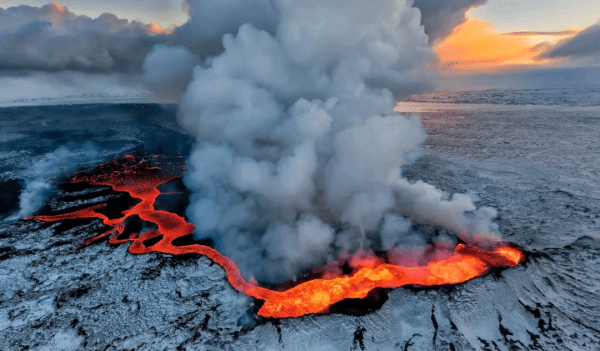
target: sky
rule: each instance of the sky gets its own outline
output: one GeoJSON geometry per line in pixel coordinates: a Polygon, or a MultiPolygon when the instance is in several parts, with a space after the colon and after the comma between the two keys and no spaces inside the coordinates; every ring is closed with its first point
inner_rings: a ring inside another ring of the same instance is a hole
{"type": "MultiPolygon", "coordinates": [[[[220,12],[215,13],[217,19],[209,25],[204,13],[188,21],[189,16],[182,0],[63,0],[52,8],[51,13],[33,15],[25,10],[18,14],[0,11],[0,76],[13,81],[23,81],[14,77],[25,72],[37,82],[59,77],[60,83],[71,88],[73,82],[86,82],[88,75],[94,75],[107,84],[130,85],[137,86],[144,83],[139,79],[156,78],[150,75],[140,76],[152,65],[160,66],[163,60],[173,54],[166,47],[184,46],[177,53],[182,69],[175,74],[169,71],[171,77],[179,75],[171,87],[174,95],[180,94],[185,89],[190,73],[187,68],[220,50],[221,33],[234,33],[245,20],[253,20],[253,11],[259,8],[262,0],[243,0],[239,6],[238,17],[225,21],[220,12]],[[46,28],[42,22],[49,20],[54,23],[46,28]],[[125,23],[122,18],[139,22],[125,23]],[[92,17],[93,21],[80,16],[92,17]]],[[[564,0],[414,0],[415,7],[421,8],[423,23],[434,58],[423,56],[421,60],[431,60],[428,67],[433,75],[441,79],[463,76],[497,75],[553,69],[600,67],[600,0],[580,0],[576,2],[564,0]]],[[[0,0],[0,8],[24,5],[39,7],[49,4],[49,0],[0,0]]],[[[202,7],[213,0],[189,0],[197,13],[212,11],[218,7],[202,7]]],[[[266,14],[264,30],[270,31],[270,14],[266,14]]],[[[27,83],[22,90],[26,92],[31,90],[27,83]]],[[[234,3],[240,0],[228,0],[234,3]]]]}
{"type": "MultiPolygon", "coordinates": [[[[121,18],[125,18],[131,20],[138,20],[147,23],[154,22],[165,28],[175,25],[180,25],[186,21],[188,17],[181,5],[182,0],[105,0],[101,1],[89,0],[60,0],[59,3],[65,6],[71,11],[78,15],[85,15],[94,18],[106,12],[114,14],[121,18]]],[[[0,0],[0,7],[4,8],[21,5],[26,5],[40,7],[49,3],[52,0],[0,0]]]]}
{"type": "Polygon", "coordinates": [[[586,27],[597,23],[600,19],[600,0],[579,0],[575,1],[563,0],[489,0],[485,5],[470,10],[469,14],[470,18],[477,18],[494,25],[499,32],[530,31],[559,31],[574,27],[586,27]]]}
{"type": "MultiPolygon", "coordinates": [[[[564,0],[490,0],[485,4],[470,10],[468,14],[470,18],[479,19],[491,24],[501,33],[519,31],[559,31],[574,27],[586,27],[596,23],[600,20],[600,0],[580,0],[576,1],[564,0]]],[[[61,0],[60,3],[76,14],[96,17],[105,12],[113,13],[119,17],[131,20],[140,20],[147,23],[155,22],[163,27],[168,27],[172,25],[180,25],[187,20],[187,15],[181,5],[181,0],[106,0],[102,1],[88,0],[61,0]]],[[[50,0],[0,0],[0,7],[6,7],[22,5],[39,6],[47,4],[50,0]]]]}
{"type": "Polygon", "coordinates": [[[442,76],[493,74],[507,74],[524,71],[553,68],[578,67],[590,64],[584,60],[567,60],[562,57],[547,57],[544,52],[575,37],[583,30],[598,23],[600,19],[600,0],[581,0],[576,2],[561,0],[488,0],[484,5],[470,9],[466,15],[467,21],[455,29],[453,34],[433,47],[440,61],[436,67],[438,74],[442,76]]]}
{"type": "MultiPolygon", "coordinates": [[[[600,18],[600,0],[580,0],[575,2],[568,0],[489,0],[482,5],[472,8],[466,13],[467,21],[455,29],[454,33],[441,42],[436,43],[433,49],[439,60],[434,69],[439,76],[494,74],[553,67],[565,67],[572,63],[559,58],[539,58],[542,49],[572,38],[582,30],[599,22],[600,18]]],[[[181,25],[187,21],[188,17],[181,0],[106,0],[101,2],[88,0],[64,0],[59,2],[77,15],[84,15],[94,18],[106,12],[112,13],[121,18],[149,23],[155,23],[164,28],[171,28],[181,25]]],[[[20,5],[41,6],[47,4],[49,0],[0,0],[0,8],[20,5]]]]}

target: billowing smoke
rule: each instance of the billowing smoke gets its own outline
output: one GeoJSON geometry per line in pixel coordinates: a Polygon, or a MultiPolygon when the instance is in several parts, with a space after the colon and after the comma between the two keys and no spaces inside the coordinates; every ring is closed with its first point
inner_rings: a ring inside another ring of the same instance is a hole
{"type": "Polygon", "coordinates": [[[223,51],[222,36],[227,33],[235,33],[242,24],[251,23],[257,28],[273,33],[278,23],[278,16],[269,0],[184,0],[183,5],[190,17],[189,21],[177,28],[175,34],[178,42],[183,44],[193,52],[202,56],[219,54],[223,51]]]}
{"type": "MultiPolygon", "coordinates": [[[[392,112],[397,99],[428,87],[427,63],[432,57],[428,37],[420,24],[421,14],[409,1],[331,0],[214,1],[188,0],[191,19],[179,32],[196,30],[209,38],[189,51],[197,55],[200,46],[216,53],[194,69],[192,80],[182,98],[179,113],[180,124],[197,138],[197,144],[189,159],[185,183],[194,192],[187,214],[197,227],[196,236],[201,239],[212,239],[217,249],[234,260],[247,277],[251,275],[264,282],[275,282],[288,279],[320,263],[359,248],[388,249],[412,242],[416,245],[453,240],[445,234],[427,236],[422,230],[437,227],[467,240],[482,236],[492,237],[498,230],[492,220],[497,214],[492,208],[476,208],[473,197],[461,194],[449,195],[423,182],[411,183],[402,178],[401,167],[418,159],[426,134],[417,115],[406,117],[392,112]]],[[[157,48],[155,55],[156,67],[166,67],[167,48],[157,48]]],[[[186,63],[190,56],[182,50],[175,56],[186,63]]],[[[149,57],[147,74],[151,74],[149,57]]]]}
{"type": "Polygon", "coordinates": [[[95,147],[91,144],[86,144],[81,147],[72,150],[64,146],[60,147],[54,151],[45,155],[29,167],[23,174],[24,180],[24,188],[21,193],[19,198],[20,202],[20,208],[18,212],[7,219],[14,220],[33,215],[38,210],[46,203],[47,198],[55,187],[54,179],[62,174],[73,171],[73,168],[80,165],[98,160],[99,153],[95,147]]]}
{"type": "MultiPolygon", "coordinates": [[[[201,64],[210,65],[211,58],[221,55],[225,49],[222,38],[224,34],[236,34],[243,24],[251,24],[253,28],[266,31],[270,36],[282,36],[278,34],[285,7],[284,0],[184,0],[183,5],[190,17],[189,21],[176,29],[165,31],[155,24],[145,24],[120,18],[110,13],[105,13],[95,19],[74,14],[56,1],[40,8],[28,6],[0,8],[0,70],[2,83],[9,83],[3,76],[17,74],[17,79],[31,81],[32,72],[39,76],[41,72],[91,81],[80,93],[94,94],[94,83],[104,84],[107,80],[116,81],[120,86],[108,85],[104,92],[113,96],[115,90],[126,91],[125,96],[150,95],[153,91],[160,101],[178,102],[181,95],[191,81],[193,67],[201,64]]],[[[485,2],[485,0],[450,0],[442,1],[398,0],[402,7],[412,6],[416,8],[402,14],[404,22],[421,23],[432,44],[450,33],[454,27],[464,22],[466,10],[485,2]]],[[[394,56],[394,47],[374,46],[364,50],[380,50],[379,60],[397,59],[396,66],[405,76],[396,78],[394,69],[382,70],[368,68],[372,71],[365,81],[370,87],[386,88],[399,96],[432,88],[410,69],[414,62],[404,61],[412,55],[394,56]],[[388,50],[391,56],[385,57],[388,50]]],[[[421,52],[423,61],[434,58],[424,49],[423,34],[418,31],[401,33],[403,50],[414,53],[421,52]]],[[[40,89],[25,90],[24,99],[41,98],[61,98],[60,92],[40,86],[40,89]]],[[[356,5],[363,19],[377,21],[379,5],[356,5]]],[[[330,26],[331,38],[337,37],[342,28],[349,31],[351,24],[340,22],[338,26],[330,26]]],[[[301,44],[293,55],[299,59],[303,54],[305,59],[310,57],[311,52],[302,53],[303,48],[301,44]]],[[[345,47],[348,43],[330,43],[331,48],[322,51],[337,51],[336,47],[345,47]]],[[[328,5],[314,4],[315,8],[306,11],[327,11],[328,5]]],[[[320,24],[315,21],[309,31],[320,31],[320,24]]],[[[53,79],[42,74],[41,84],[53,79]]],[[[353,2],[348,2],[347,7],[355,6],[353,2]]],[[[288,33],[287,35],[299,35],[302,33],[288,33]]],[[[374,35],[388,35],[383,32],[374,35]]],[[[55,83],[61,85],[60,79],[55,83]]]]}
{"type": "MultiPolygon", "coordinates": [[[[454,240],[450,234],[468,241],[497,233],[494,209],[475,207],[474,198],[461,194],[449,195],[423,182],[410,183],[402,177],[402,167],[418,159],[426,134],[417,115],[406,117],[392,112],[397,99],[433,88],[427,66],[434,58],[429,45],[444,36],[464,20],[464,11],[483,2],[478,0],[429,1],[395,0],[186,0],[190,20],[169,35],[150,25],[125,21],[107,13],[96,19],[75,15],[56,3],[39,8],[23,6],[0,10],[0,67],[5,71],[76,71],[97,73],[138,74],[146,85],[162,94],[181,98],[178,118],[182,126],[198,140],[189,160],[185,183],[194,192],[187,213],[197,228],[196,237],[213,240],[217,249],[234,260],[247,278],[251,275],[264,282],[279,282],[359,247],[375,250],[445,243],[454,240]]],[[[51,167],[33,166],[21,199],[21,217],[38,209],[51,186],[48,180],[66,166],[88,160],[79,153],[61,149],[39,161],[55,159],[51,167]]]]}
{"type": "Polygon", "coordinates": [[[170,47],[162,44],[155,46],[145,59],[143,66],[144,73],[143,78],[144,82],[149,88],[162,94],[167,94],[176,99],[178,99],[191,81],[193,69],[200,64],[200,58],[192,53],[184,46],[178,46],[170,47]]]}
{"type": "Polygon", "coordinates": [[[89,72],[141,72],[143,61],[155,44],[167,41],[168,37],[162,34],[162,30],[157,25],[149,25],[118,18],[114,15],[106,13],[95,19],[84,16],[78,16],[56,2],[40,7],[21,6],[4,9],[0,8],[0,70],[6,71],[25,70],[58,71],[71,70],[89,72]]]}

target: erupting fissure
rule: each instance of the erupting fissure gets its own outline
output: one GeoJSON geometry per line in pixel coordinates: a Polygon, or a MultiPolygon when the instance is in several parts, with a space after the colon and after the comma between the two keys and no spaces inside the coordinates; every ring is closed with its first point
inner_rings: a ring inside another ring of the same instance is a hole
{"type": "Polygon", "coordinates": [[[328,278],[314,279],[299,284],[285,291],[274,291],[244,280],[237,266],[232,260],[210,247],[198,244],[179,246],[172,244],[176,239],[193,234],[195,228],[182,217],[174,213],[155,209],[154,204],[161,192],[157,187],[181,176],[164,174],[158,167],[152,167],[148,162],[127,154],[124,160],[116,160],[100,166],[96,174],[78,173],[72,178],[72,182],[85,182],[100,186],[109,186],[115,191],[126,192],[133,198],[141,201],[131,208],[123,211],[120,218],[112,219],[97,211],[107,205],[102,204],[64,214],[48,216],[37,216],[26,218],[49,222],[80,218],[98,218],[111,229],[86,241],[81,245],[88,245],[99,239],[112,235],[108,242],[112,244],[131,242],[128,251],[134,254],[158,252],[176,255],[195,253],[206,256],[226,270],[228,280],[235,289],[247,295],[265,301],[258,312],[259,316],[276,318],[297,317],[314,313],[326,313],[330,306],[345,299],[363,299],[375,288],[397,288],[405,285],[430,286],[461,283],[486,273],[490,268],[504,268],[516,266],[524,259],[524,254],[516,248],[508,246],[500,246],[491,251],[464,244],[457,244],[452,257],[430,262],[423,266],[409,267],[387,263],[380,259],[361,259],[354,267],[351,275],[340,273],[323,275],[328,278]],[[141,220],[156,224],[157,228],[141,234],[133,233],[123,239],[126,220],[137,214],[141,220]],[[154,244],[147,244],[151,239],[154,244]]]}

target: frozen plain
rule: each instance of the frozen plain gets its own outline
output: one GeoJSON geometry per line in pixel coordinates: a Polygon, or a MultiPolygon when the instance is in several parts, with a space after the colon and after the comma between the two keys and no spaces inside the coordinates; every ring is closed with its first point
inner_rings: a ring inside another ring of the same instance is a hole
{"type": "MultiPolygon", "coordinates": [[[[528,253],[529,260],[519,267],[493,273],[457,286],[422,290],[403,288],[389,292],[389,299],[380,309],[359,317],[341,314],[252,322],[248,299],[232,289],[224,278],[223,269],[202,257],[178,258],[160,254],[134,255],[126,253],[126,245],[111,246],[104,242],[82,248],[76,245],[102,229],[98,221],[82,221],[72,225],[17,221],[0,223],[0,350],[82,350],[488,350],[597,350],[600,346],[600,182],[600,108],[592,106],[523,106],[406,102],[397,107],[401,113],[419,112],[429,135],[422,159],[402,171],[411,180],[421,179],[448,192],[476,192],[482,204],[499,209],[498,221],[504,240],[520,245],[528,253]]],[[[105,157],[129,152],[154,152],[149,145],[171,154],[186,154],[190,140],[180,136],[176,126],[155,106],[82,105],[1,110],[0,179],[3,189],[13,188],[27,166],[52,148],[58,134],[63,140],[91,139],[105,151],[105,157]],[[34,133],[40,118],[30,117],[35,113],[46,116],[45,134],[34,133]],[[60,119],[73,114],[80,116],[79,123],[66,126],[60,119]]],[[[101,189],[74,195],[73,190],[58,189],[44,210],[49,211],[103,202],[118,195],[101,189]]],[[[15,195],[4,194],[5,201],[15,201],[15,195]]]]}

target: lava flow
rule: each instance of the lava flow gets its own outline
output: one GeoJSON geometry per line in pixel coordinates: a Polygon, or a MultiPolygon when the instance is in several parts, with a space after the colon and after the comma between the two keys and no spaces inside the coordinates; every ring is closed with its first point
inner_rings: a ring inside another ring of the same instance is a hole
{"type": "Polygon", "coordinates": [[[258,312],[259,316],[276,318],[297,317],[314,313],[326,313],[330,306],[345,299],[364,299],[374,288],[397,288],[405,285],[430,286],[461,283],[483,274],[492,268],[504,268],[516,266],[524,259],[523,253],[515,247],[501,246],[491,251],[459,243],[450,258],[430,262],[423,266],[408,267],[389,263],[375,257],[359,260],[351,274],[327,274],[320,278],[306,281],[284,291],[274,291],[244,280],[239,270],[233,261],[210,247],[197,244],[178,246],[173,244],[174,240],[192,234],[195,228],[182,217],[174,213],[154,209],[154,202],[161,193],[158,186],[181,176],[163,174],[158,167],[151,167],[149,163],[133,156],[126,156],[125,160],[113,161],[100,166],[96,175],[89,175],[83,172],[77,173],[71,182],[85,182],[100,186],[110,186],[113,190],[126,193],[141,202],[123,212],[120,218],[112,219],[97,211],[107,205],[103,204],[64,214],[49,216],[38,216],[26,218],[49,222],[80,218],[98,218],[111,229],[84,242],[83,245],[88,245],[101,238],[113,235],[108,242],[112,244],[131,242],[128,251],[134,254],[157,252],[176,255],[195,253],[204,255],[225,269],[228,280],[235,289],[247,295],[265,301],[258,312]],[[141,234],[133,233],[122,239],[125,228],[125,221],[134,214],[144,221],[156,224],[158,228],[141,234]]]}

